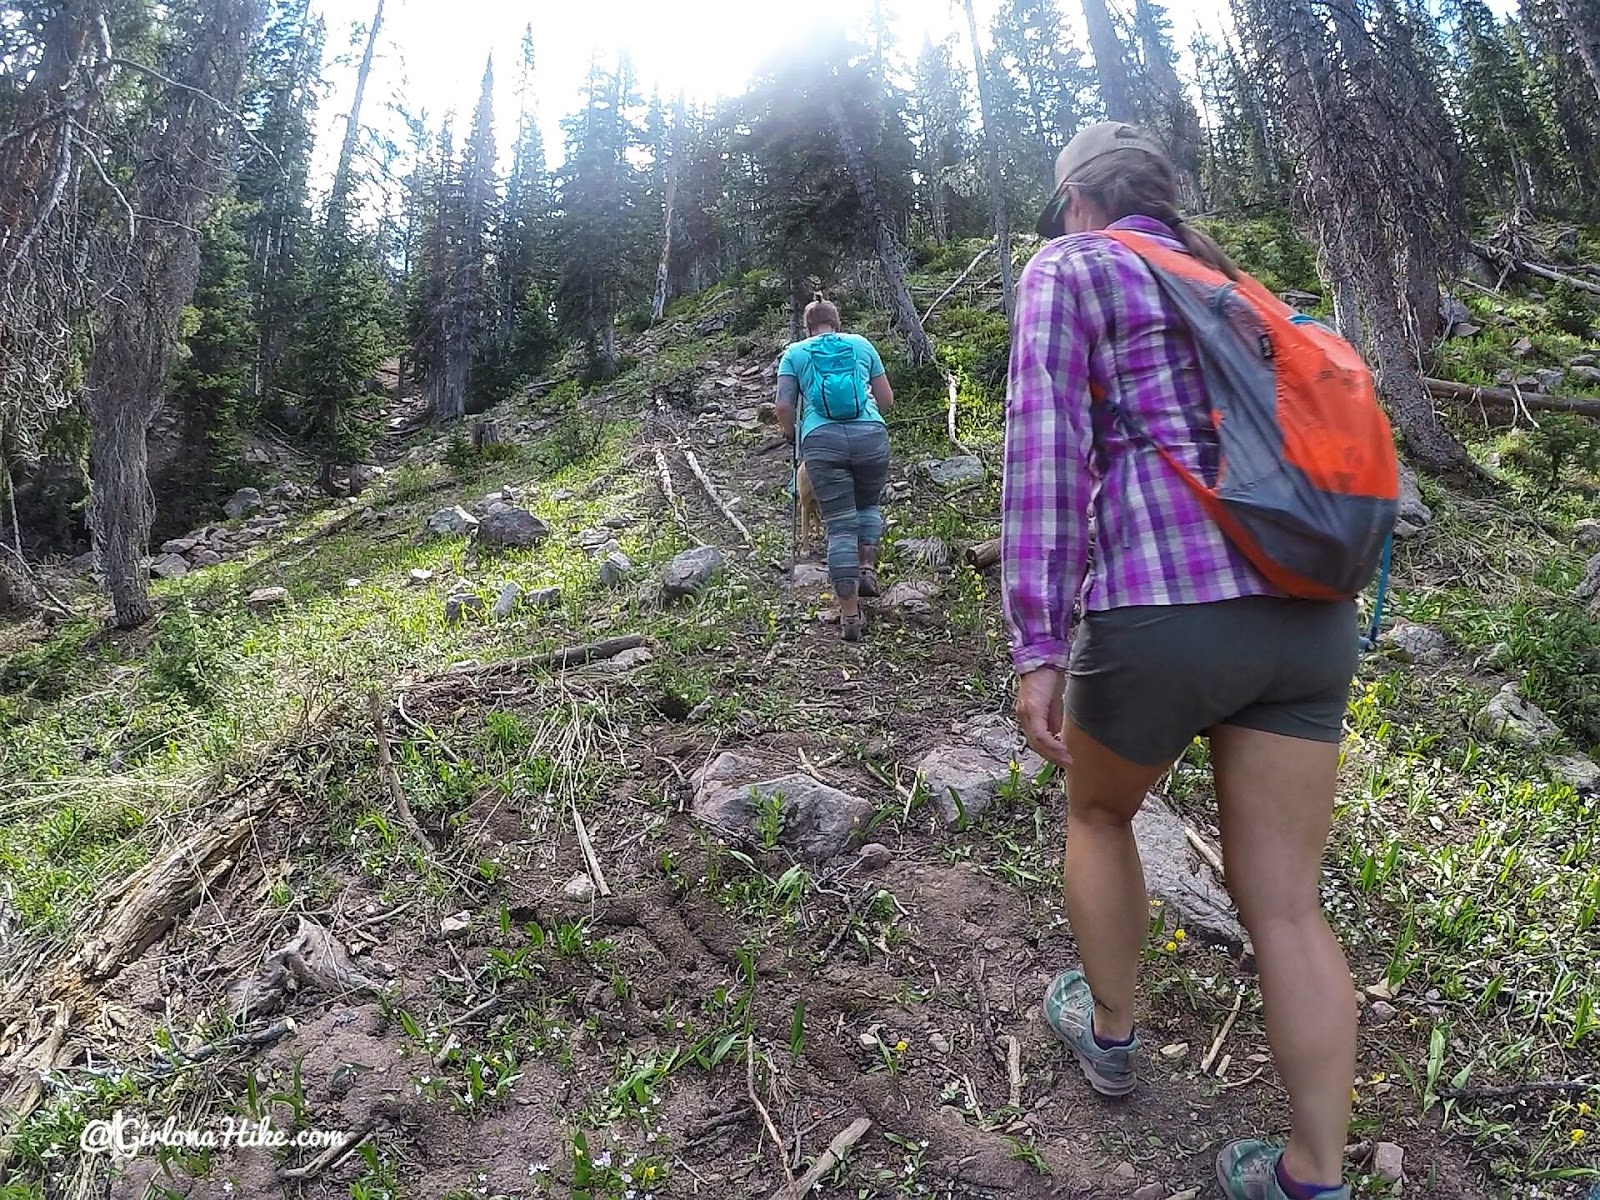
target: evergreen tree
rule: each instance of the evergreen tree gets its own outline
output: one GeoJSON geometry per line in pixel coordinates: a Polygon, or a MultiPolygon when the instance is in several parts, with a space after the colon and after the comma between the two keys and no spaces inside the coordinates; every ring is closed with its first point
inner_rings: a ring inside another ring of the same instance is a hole
{"type": "Polygon", "coordinates": [[[592,62],[588,76],[584,109],[563,123],[567,141],[567,161],[561,177],[557,242],[562,260],[555,302],[563,328],[585,345],[591,372],[604,379],[616,374],[615,322],[627,297],[645,295],[650,231],[656,223],[644,203],[645,182],[630,156],[643,138],[633,113],[638,105],[631,64],[624,56],[612,69],[592,62]]]}
{"type": "Polygon", "coordinates": [[[950,238],[951,177],[971,153],[971,113],[966,88],[966,76],[956,67],[952,39],[938,44],[926,42],[919,56],[914,73],[914,87],[910,108],[918,149],[918,167],[933,239],[941,244],[950,238]]]}
{"type": "Polygon", "coordinates": [[[994,63],[1014,81],[1016,113],[1031,145],[1030,166],[1043,191],[1053,190],[1054,160],[1060,149],[1085,122],[1090,75],[1084,64],[1081,50],[1065,41],[1066,23],[1057,0],[1005,0],[993,24],[994,63]]]}
{"type": "Polygon", "coordinates": [[[1477,197],[1485,203],[1533,210],[1539,206],[1541,193],[1546,192],[1552,151],[1532,107],[1525,81],[1505,32],[1483,0],[1455,0],[1453,5],[1458,125],[1474,169],[1469,179],[1477,197]]]}
{"type": "Polygon", "coordinates": [[[198,276],[194,296],[183,322],[184,342],[167,384],[167,405],[179,418],[180,446],[171,466],[156,480],[159,514],[174,531],[190,528],[215,510],[241,480],[239,456],[242,430],[252,419],[249,385],[258,339],[251,317],[250,260],[238,205],[222,204],[203,228],[198,276]]]}

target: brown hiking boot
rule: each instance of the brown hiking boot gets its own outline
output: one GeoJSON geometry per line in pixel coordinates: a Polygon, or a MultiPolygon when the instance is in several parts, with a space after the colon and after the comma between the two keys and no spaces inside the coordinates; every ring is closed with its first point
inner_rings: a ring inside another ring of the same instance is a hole
{"type": "Polygon", "coordinates": [[[851,616],[841,616],[840,624],[842,639],[849,643],[856,643],[864,640],[865,630],[865,616],[859,612],[851,616]]]}
{"type": "Polygon", "coordinates": [[[860,569],[858,593],[862,598],[879,598],[882,594],[881,586],[875,566],[863,565],[860,569]]]}

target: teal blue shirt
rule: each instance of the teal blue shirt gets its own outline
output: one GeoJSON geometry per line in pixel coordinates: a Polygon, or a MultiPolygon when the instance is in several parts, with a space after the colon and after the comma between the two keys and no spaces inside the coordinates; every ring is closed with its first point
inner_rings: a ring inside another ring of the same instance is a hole
{"type": "Polygon", "coordinates": [[[796,378],[799,386],[803,416],[798,435],[802,441],[811,432],[830,420],[814,409],[807,401],[814,388],[814,373],[811,367],[811,349],[826,339],[842,339],[854,349],[857,370],[867,402],[859,420],[886,424],[869,390],[869,383],[886,373],[879,353],[867,338],[854,334],[825,333],[788,346],[781,359],[778,370],[779,377],[788,376],[796,378]]]}

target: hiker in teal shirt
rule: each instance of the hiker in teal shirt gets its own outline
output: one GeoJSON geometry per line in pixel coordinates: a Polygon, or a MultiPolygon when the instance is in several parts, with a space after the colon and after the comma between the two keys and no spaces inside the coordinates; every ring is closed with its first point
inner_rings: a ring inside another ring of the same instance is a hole
{"type": "Polygon", "coordinates": [[[893,394],[878,351],[865,337],[841,332],[838,308],[818,293],[803,315],[808,338],[788,347],[779,363],[777,403],[779,426],[790,439],[796,438],[796,410],[800,410],[799,452],[828,532],[828,565],[830,581],[840,606],[842,636],[848,641],[860,641],[865,629],[859,598],[880,595],[876,570],[883,529],[880,503],[890,464],[889,441],[883,413],[892,407],[893,394]]]}

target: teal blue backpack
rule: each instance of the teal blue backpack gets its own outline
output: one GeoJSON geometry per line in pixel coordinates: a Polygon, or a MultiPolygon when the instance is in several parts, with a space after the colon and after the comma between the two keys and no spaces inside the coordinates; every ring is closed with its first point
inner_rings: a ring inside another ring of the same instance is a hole
{"type": "Polygon", "coordinates": [[[866,410],[866,397],[859,377],[855,348],[851,343],[833,334],[826,334],[812,345],[810,356],[814,393],[807,398],[816,412],[832,421],[846,422],[860,419],[866,410]]]}

